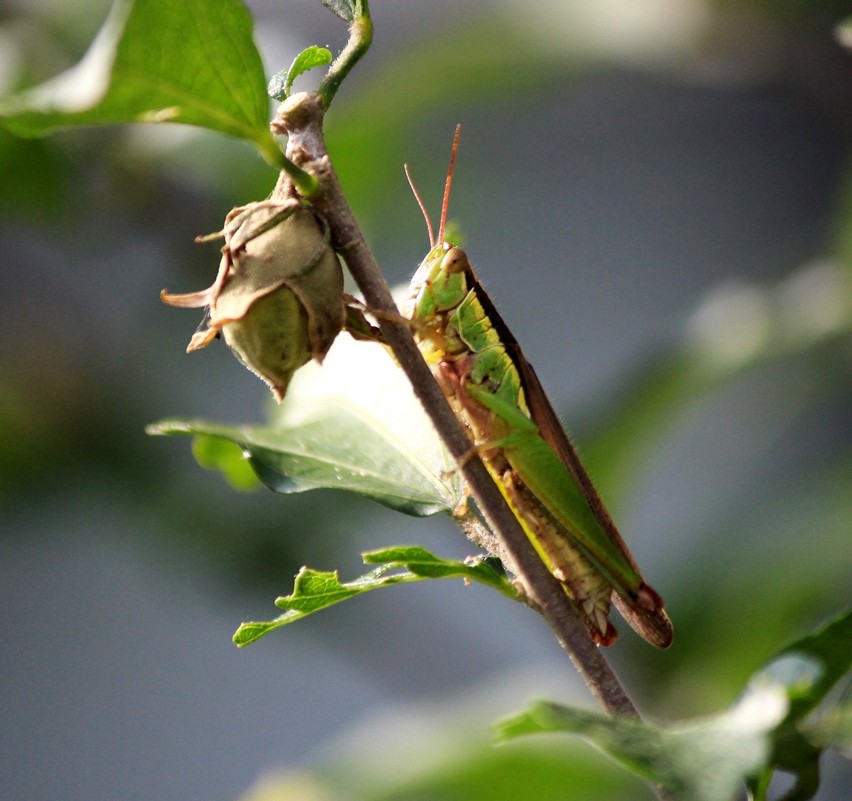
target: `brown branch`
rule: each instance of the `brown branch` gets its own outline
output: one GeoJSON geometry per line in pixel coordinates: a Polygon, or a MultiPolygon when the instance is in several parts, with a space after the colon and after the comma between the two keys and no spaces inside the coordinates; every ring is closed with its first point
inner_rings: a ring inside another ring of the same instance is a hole
{"type": "Polygon", "coordinates": [[[302,93],[283,103],[272,125],[273,133],[288,135],[286,156],[318,178],[320,189],[308,199],[328,222],[335,248],[342,254],[369,307],[385,314],[378,318],[381,331],[435,427],[453,457],[462,464],[462,471],[480,510],[511,561],[531,601],[541,612],[591,690],[607,711],[613,714],[638,718],[638,711],[590,636],[559,582],[553,577],[537,554],[479,458],[469,456],[471,444],[423,359],[408,327],[398,321],[398,313],[387,284],[351,212],[327,153],[322,132],[324,110],[320,96],[302,93]]]}

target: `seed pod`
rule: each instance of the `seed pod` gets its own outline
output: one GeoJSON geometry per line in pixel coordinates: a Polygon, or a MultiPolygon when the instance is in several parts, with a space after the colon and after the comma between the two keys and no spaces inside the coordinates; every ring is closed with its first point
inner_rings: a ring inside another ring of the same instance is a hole
{"type": "Polygon", "coordinates": [[[199,292],[177,295],[161,292],[162,301],[170,305],[189,308],[207,307],[206,328],[195,333],[187,347],[188,352],[204,347],[220,333],[240,361],[269,385],[278,402],[282,401],[293,372],[312,358],[322,360],[344,323],[343,278],[341,264],[330,245],[326,223],[312,210],[293,197],[274,197],[233,209],[227,217],[224,230],[219,234],[198,239],[204,241],[221,235],[225,238],[219,270],[213,285],[199,292]]]}

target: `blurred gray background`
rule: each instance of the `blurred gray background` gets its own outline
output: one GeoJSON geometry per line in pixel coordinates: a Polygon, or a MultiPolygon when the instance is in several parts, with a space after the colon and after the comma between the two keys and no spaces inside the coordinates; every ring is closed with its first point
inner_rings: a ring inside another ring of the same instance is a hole
{"type": "MultiPolygon", "coordinates": [[[[234,799],[267,770],[307,771],[330,765],[430,763],[433,732],[453,727],[486,740],[488,723],[539,696],[592,705],[542,621],[481,588],[438,582],[374,592],[237,651],[229,639],[240,621],[268,619],[301,564],[359,575],[361,550],[415,541],[446,557],[473,551],[448,521],[408,519],[366,501],[328,492],[294,497],[238,493],[192,460],[188,441],[146,438],[145,424],[179,414],[233,422],[262,420],[268,391],[219,344],[188,357],[183,350],[199,319],[159,303],[160,288],[186,292],[208,284],[216,269],[216,249],[193,244],[193,236],[218,229],[229,207],[265,196],[276,178],[248,147],[197,131],[144,128],[78,131],[23,144],[2,133],[0,336],[0,633],[0,799],[234,799]]],[[[330,147],[364,229],[391,281],[405,283],[428,247],[423,222],[403,179],[406,160],[436,215],[454,124],[464,126],[451,209],[473,261],[583,450],[629,407],[718,302],[745,303],[744,316],[731,318],[731,338],[748,348],[765,308],[806,264],[830,264],[842,251],[848,192],[852,58],[831,36],[840,4],[616,2],[396,2],[372,0],[376,45],[343,88],[327,122],[330,147]]],[[[641,446],[613,492],[618,519],[645,573],[666,597],[678,634],[671,652],[654,653],[627,630],[609,654],[642,707],[661,719],[706,714],[728,706],[749,676],[773,651],[849,601],[849,335],[764,360],[690,397],[641,446]]],[[[0,7],[0,87],[47,78],[79,59],[106,12],[107,3],[39,0],[0,7]]],[[[310,43],[340,47],[344,26],[317,2],[257,0],[256,33],[270,76],[310,43]]],[[[849,797],[849,763],[829,758],[821,800],[849,797]]]]}

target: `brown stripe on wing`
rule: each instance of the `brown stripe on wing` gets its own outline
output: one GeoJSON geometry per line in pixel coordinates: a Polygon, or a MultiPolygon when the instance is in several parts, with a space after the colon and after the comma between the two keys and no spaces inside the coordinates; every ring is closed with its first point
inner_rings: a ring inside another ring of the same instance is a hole
{"type": "Polygon", "coordinates": [[[622,616],[637,633],[656,647],[667,648],[673,640],[673,626],[663,607],[663,600],[644,580],[640,570],[589,476],[550,402],[532,366],[523,354],[519,344],[478,279],[471,266],[469,272],[469,285],[473,289],[518,371],[531,418],[538,426],[541,436],[561,460],[581,489],[591,510],[613,544],[620,550],[643,582],[635,598],[622,598],[617,592],[613,591],[613,601],[622,616]]]}

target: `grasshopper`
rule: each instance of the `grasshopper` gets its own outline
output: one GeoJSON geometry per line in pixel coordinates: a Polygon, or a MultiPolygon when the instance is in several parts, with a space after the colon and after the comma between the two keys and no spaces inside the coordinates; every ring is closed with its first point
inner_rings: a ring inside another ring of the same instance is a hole
{"type": "Polygon", "coordinates": [[[445,188],[437,244],[427,211],[406,170],[413,191],[426,220],[431,249],[415,273],[403,314],[411,321],[417,343],[461,422],[465,425],[482,460],[540,557],[574,602],[591,635],[599,645],[611,645],[618,633],[607,617],[613,602],[633,629],[651,644],[664,649],[670,645],[674,633],[660,597],[645,581],[564,430],[533,369],[476,276],[465,251],[444,240],[448,203],[460,128],[456,129],[445,188]]]}

